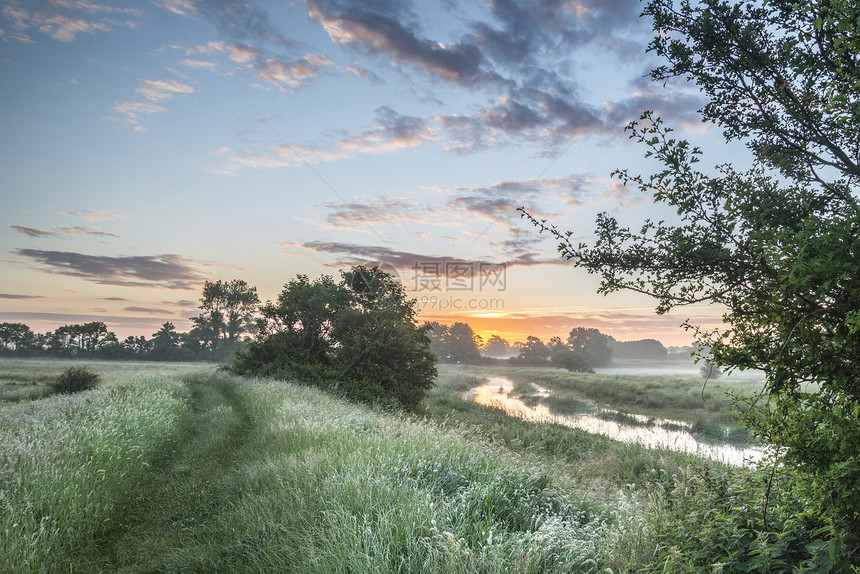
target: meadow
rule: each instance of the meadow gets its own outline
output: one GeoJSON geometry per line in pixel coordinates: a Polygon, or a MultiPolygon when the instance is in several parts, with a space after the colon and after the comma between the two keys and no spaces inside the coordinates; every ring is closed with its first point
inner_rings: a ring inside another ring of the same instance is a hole
{"type": "MultiPolygon", "coordinates": [[[[746,472],[693,456],[628,444],[557,425],[529,423],[462,399],[462,393],[482,381],[467,369],[443,366],[438,384],[417,414],[385,412],[353,404],[304,386],[281,381],[239,378],[199,364],[86,364],[103,377],[99,388],[81,393],[3,402],[0,412],[0,572],[567,572],[690,571],[664,535],[701,504],[702,481],[743,476],[746,472]]],[[[46,385],[68,365],[61,362],[0,361],[0,388],[46,385]]]]}

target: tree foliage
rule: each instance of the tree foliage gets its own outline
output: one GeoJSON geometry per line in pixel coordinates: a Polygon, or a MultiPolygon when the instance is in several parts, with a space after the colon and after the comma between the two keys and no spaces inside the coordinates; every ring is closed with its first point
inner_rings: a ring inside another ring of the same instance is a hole
{"type": "Polygon", "coordinates": [[[518,364],[534,366],[545,366],[550,357],[551,351],[541,339],[535,336],[529,335],[524,343],[519,345],[519,354],[510,360],[518,364]]]}
{"type": "Polygon", "coordinates": [[[495,334],[490,336],[483,348],[483,354],[490,357],[497,358],[507,358],[511,356],[512,351],[510,343],[499,335],[495,334]]]}
{"type": "Polygon", "coordinates": [[[276,300],[261,306],[257,338],[238,353],[231,367],[236,373],[276,376],[314,384],[340,393],[352,399],[371,403],[394,404],[414,409],[434,383],[436,356],[430,351],[429,326],[418,327],[414,300],[407,299],[404,287],[390,275],[376,268],[357,267],[341,273],[341,282],[327,275],[313,281],[301,274],[288,282],[276,300]]]}
{"type": "Polygon", "coordinates": [[[234,279],[229,281],[205,281],[200,301],[201,314],[192,318],[199,337],[207,342],[213,354],[219,357],[225,356],[234,350],[242,335],[253,331],[254,325],[253,315],[259,303],[259,299],[256,289],[243,280],[234,279]]]}
{"type": "Polygon", "coordinates": [[[0,350],[19,351],[29,350],[35,343],[35,336],[30,327],[23,323],[18,323],[4,322],[0,324],[0,350]]]}
{"type": "Polygon", "coordinates": [[[615,340],[610,336],[605,334],[594,328],[576,327],[569,332],[568,343],[569,348],[582,356],[590,367],[596,367],[603,366],[609,363],[612,357],[612,351],[610,344],[615,340]]]}
{"type": "Polygon", "coordinates": [[[655,360],[664,359],[668,356],[668,351],[662,343],[654,339],[643,339],[634,341],[614,341],[610,344],[613,359],[638,359],[655,360]]]}
{"type": "Polygon", "coordinates": [[[427,322],[428,334],[431,340],[431,348],[441,362],[463,364],[479,364],[481,360],[480,347],[482,343],[482,338],[474,332],[468,324],[460,322],[456,322],[450,325],[444,325],[437,322],[427,322]]]}
{"type": "Polygon", "coordinates": [[[574,372],[594,372],[591,366],[582,354],[569,348],[560,348],[553,352],[550,358],[551,364],[557,368],[562,368],[574,372]]]}
{"type": "Polygon", "coordinates": [[[680,138],[649,112],[627,129],[661,167],[648,178],[620,170],[616,174],[625,185],[636,187],[677,211],[677,223],[649,220],[632,229],[606,213],[598,217],[595,241],[573,245],[570,235],[531,217],[534,223],[560,239],[560,253],[601,278],[600,292],[631,290],[656,297],[658,314],[680,306],[707,302],[724,306],[724,328],[709,332],[690,324],[699,344],[711,348],[710,360],[719,367],[764,369],[767,377],[762,397],[739,402],[744,420],[759,437],[778,448],[781,467],[797,473],[810,516],[826,515],[849,532],[860,532],[860,323],[860,217],[857,198],[860,169],[860,6],[846,0],[741,2],[707,0],[697,3],[651,0],[644,13],[653,17],[656,34],[650,48],[668,62],[651,73],[659,82],[681,77],[695,83],[708,98],[703,118],[720,126],[728,140],[744,140],[752,154],[753,166],[744,172],[724,164],[707,173],[698,169],[703,152],[680,138]]]}

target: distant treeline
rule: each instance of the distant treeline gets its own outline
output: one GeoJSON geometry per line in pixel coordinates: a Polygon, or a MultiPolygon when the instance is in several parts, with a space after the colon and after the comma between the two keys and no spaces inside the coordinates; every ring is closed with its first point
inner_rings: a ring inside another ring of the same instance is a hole
{"type": "Polygon", "coordinates": [[[130,336],[121,341],[113,331],[109,331],[105,323],[98,321],[63,326],[43,334],[33,332],[25,323],[0,323],[0,354],[27,357],[65,357],[129,360],[187,361],[223,361],[248,342],[255,330],[254,317],[259,301],[255,286],[251,287],[243,280],[228,281],[205,282],[200,300],[200,315],[191,318],[194,327],[187,333],[179,333],[172,322],[166,322],[148,339],[144,336],[130,336]]]}
{"type": "MultiPolygon", "coordinates": [[[[28,357],[70,357],[131,360],[184,361],[216,361],[225,359],[250,340],[251,325],[247,324],[240,332],[214,328],[211,314],[204,313],[204,318],[194,317],[195,327],[188,332],[178,333],[173,323],[166,322],[148,338],[144,336],[129,336],[122,340],[101,321],[67,325],[45,333],[37,333],[24,323],[0,323],[0,355],[28,357]]],[[[429,334],[432,350],[443,363],[479,364],[504,359],[516,364],[536,366],[554,364],[561,367],[579,365],[585,370],[605,365],[612,359],[636,359],[653,360],[666,359],[668,351],[659,341],[652,339],[620,342],[596,329],[574,328],[566,340],[553,336],[546,344],[539,337],[529,336],[525,342],[511,343],[495,334],[484,342],[468,324],[460,322],[448,326],[431,321],[429,334]],[[576,361],[571,353],[578,355],[581,361],[576,361]]]]}
{"type": "Polygon", "coordinates": [[[659,341],[652,339],[627,342],[620,342],[594,328],[577,327],[571,330],[566,340],[556,336],[551,338],[546,343],[536,336],[528,336],[525,342],[510,343],[496,334],[484,342],[467,323],[458,322],[449,326],[430,321],[428,334],[431,340],[431,348],[439,357],[441,362],[468,364],[480,364],[505,360],[517,365],[532,366],[545,366],[551,365],[573,371],[588,371],[596,367],[605,366],[613,359],[661,360],[667,358],[668,350],[659,341]]]}
{"type": "Polygon", "coordinates": [[[243,342],[221,344],[211,337],[207,337],[196,328],[186,333],[177,332],[173,323],[165,322],[159,330],[148,339],[144,336],[129,336],[122,340],[102,322],[96,321],[90,323],[66,325],[45,333],[37,333],[24,323],[0,323],[0,356],[76,358],[85,358],[113,360],[198,361],[218,361],[230,355],[243,342]]]}
{"type": "MultiPolygon", "coordinates": [[[[45,333],[36,333],[25,323],[0,323],[0,355],[26,357],[69,357],[128,360],[187,361],[224,361],[253,339],[257,332],[261,308],[256,289],[244,281],[235,279],[228,281],[205,282],[200,300],[200,315],[191,318],[194,327],[186,333],[177,332],[174,323],[166,322],[148,339],[144,336],[129,336],[122,340],[101,321],[67,325],[45,333]]],[[[620,342],[594,328],[577,327],[571,330],[567,338],[553,337],[546,343],[536,336],[530,336],[523,342],[510,343],[496,334],[485,341],[466,323],[458,322],[451,325],[429,322],[423,324],[430,341],[430,349],[443,363],[480,364],[505,360],[517,365],[532,366],[550,365],[575,371],[585,371],[608,364],[613,359],[658,360],[667,358],[667,350],[658,340],[650,339],[628,342],[620,342]]],[[[299,307],[312,306],[309,301],[299,301],[299,307]]]]}

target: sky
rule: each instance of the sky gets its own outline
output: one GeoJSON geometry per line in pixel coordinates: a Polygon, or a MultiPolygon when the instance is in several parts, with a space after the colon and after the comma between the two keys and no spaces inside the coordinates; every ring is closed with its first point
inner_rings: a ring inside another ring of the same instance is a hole
{"type": "Polygon", "coordinates": [[[285,283],[300,273],[313,278],[359,264],[379,266],[399,276],[424,320],[468,322],[484,339],[496,333],[510,341],[566,335],[574,326],[595,327],[621,341],[655,338],[667,345],[688,345],[693,338],[681,323],[715,324],[720,313],[709,307],[691,307],[656,317],[654,300],[628,293],[597,295],[599,280],[558,257],[557,242],[520,217],[518,206],[588,241],[599,213],[609,212],[628,225],[672,215],[636,189],[627,189],[609,175],[617,167],[648,174],[656,169],[622,128],[650,108],[681,134],[705,149],[713,165],[734,157],[717,130],[700,122],[701,95],[693,85],[652,83],[646,74],[661,61],[645,50],[653,33],[636,0],[424,0],[146,0],[0,0],[0,321],[23,322],[41,333],[65,324],[102,321],[120,336],[153,334],[167,320],[188,331],[205,281],[241,279],[256,287],[262,301],[275,299],[285,283]]]}

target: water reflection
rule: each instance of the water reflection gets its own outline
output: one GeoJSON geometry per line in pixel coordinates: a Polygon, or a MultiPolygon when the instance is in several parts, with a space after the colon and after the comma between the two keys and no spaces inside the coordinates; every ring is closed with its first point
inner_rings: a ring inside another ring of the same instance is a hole
{"type": "MultiPolygon", "coordinates": [[[[613,411],[603,411],[604,415],[635,419],[632,424],[624,424],[589,414],[566,416],[554,414],[542,403],[532,407],[525,404],[518,397],[512,396],[513,382],[505,377],[489,376],[486,384],[469,391],[469,397],[479,404],[500,408],[509,414],[532,422],[556,423],[609,437],[622,442],[636,443],[651,447],[659,447],[704,456],[733,465],[744,465],[760,459],[764,452],[758,448],[741,448],[731,445],[716,445],[699,441],[689,431],[691,425],[685,422],[651,418],[640,415],[623,414],[613,411]]],[[[538,389],[538,394],[549,395],[545,389],[538,389]]]]}

